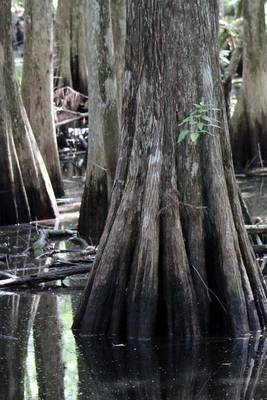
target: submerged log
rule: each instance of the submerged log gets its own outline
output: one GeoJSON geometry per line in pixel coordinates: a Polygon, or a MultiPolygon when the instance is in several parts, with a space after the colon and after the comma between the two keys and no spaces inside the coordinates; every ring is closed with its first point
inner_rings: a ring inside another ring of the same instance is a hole
{"type": "Polygon", "coordinates": [[[77,275],[87,273],[90,271],[90,264],[84,264],[82,265],[77,265],[61,268],[57,268],[56,270],[52,270],[48,272],[37,273],[20,277],[15,277],[7,279],[0,280],[0,289],[4,288],[28,285],[38,284],[56,280],[62,280],[69,276],[77,275]]]}

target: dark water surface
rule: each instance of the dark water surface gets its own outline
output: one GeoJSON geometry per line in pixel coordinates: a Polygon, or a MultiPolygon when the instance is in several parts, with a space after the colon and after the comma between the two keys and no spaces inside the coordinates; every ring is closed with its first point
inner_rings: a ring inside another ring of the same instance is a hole
{"type": "MultiPolygon", "coordinates": [[[[75,340],[70,328],[81,292],[82,281],[72,278],[65,281],[66,287],[62,287],[59,282],[54,286],[16,290],[0,290],[0,299],[1,320],[0,327],[0,400],[154,400],[212,400],[267,399],[267,339],[263,336],[246,337],[233,340],[228,338],[203,340],[181,343],[162,341],[152,342],[125,342],[117,340],[109,341],[103,338],[93,339],[84,338],[75,340]]],[[[7,227],[0,230],[0,257],[8,257],[8,268],[15,269],[17,274],[24,274],[26,269],[32,267],[34,271],[43,268],[44,259],[34,257],[31,252],[24,252],[38,238],[36,226],[25,225],[18,227],[7,227]]],[[[267,217],[267,180],[254,180],[241,180],[241,186],[253,216],[267,217]]],[[[70,214],[56,228],[66,228],[75,227],[77,216],[70,214]]],[[[62,249],[67,249],[68,243],[61,241],[55,245],[62,249]]],[[[6,262],[0,260],[0,270],[6,270],[7,266],[6,262]]]]}

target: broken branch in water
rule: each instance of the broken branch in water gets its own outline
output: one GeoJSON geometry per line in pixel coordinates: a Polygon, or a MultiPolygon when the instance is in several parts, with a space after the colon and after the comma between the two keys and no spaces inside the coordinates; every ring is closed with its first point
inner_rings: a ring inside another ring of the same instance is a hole
{"type": "Polygon", "coordinates": [[[245,225],[246,228],[248,233],[251,234],[256,234],[267,233],[267,224],[259,224],[255,225],[245,225]]]}
{"type": "Polygon", "coordinates": [[[26,285],[31,285],[43,283],[56,280],[64,280],[66,277],[76,275],[87,273],[90,271],[90,263],[93,261],[89,261],[88,264],[74,265],[67,267],[59,268],[45,272],[38,273],[24,276],[20,277],[15,276],[11,278],[7,279],[0,280],[0,289],[11,287],[21,286],[26,285]]]}
{"type": "Polygon", "coordinates": [[[267,254],[267,245],[265,244],[261,244],[263,245],[253,245],[253,249],[255,253],[260,254],[267,254]]]}

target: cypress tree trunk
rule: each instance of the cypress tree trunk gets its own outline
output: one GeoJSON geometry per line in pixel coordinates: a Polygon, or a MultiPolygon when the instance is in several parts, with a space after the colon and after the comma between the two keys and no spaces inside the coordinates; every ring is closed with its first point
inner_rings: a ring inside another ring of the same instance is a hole
{"type": "Polygon", "coordinates": [[[127,23],[125,85],[123,108],[122,138],[119,158],[108,217],[91,274],[72,328],[84,335],[102,334],[111,335],[125,334],[129,337],[148,338],[157,334],[174,335],[178,337],[194,336],[214,332],[236,336],[263,328],[267,320],[266,287],[252,251],[244,225],[234,175],[218,63],[218,47],[215,39],[218,35],[218,4],[212,0],[185,3],[181,0],[159,1],[127,0],[127,23]],[[196,133],[192,121],[186,139],[177,145],[178,126],[202,101],[206,119],[205,130],[196,142],[192,142],[189,135],[196,133]]]}
{"type": "Polygon", "coordinates": [[[41,1],[35,0],[25,0],[25,33],[26,37],[24,45],[24,57],[22,83],[22,95],[27,114],[50,177],[55,194],[59,197],[64,194],[63,184],[61,174],[54,121],[53,100],[53,57],[52,50],[53,42],[52,38],[53,34],[53,0],[47,0],[41,1]]]}
{"type": "Polygon", "coordinates": [[[86,23],[86,0],[59,0],[58,3],[56,21],[56,41],[55,45],[56,59],[56,66],[55,70],[56,82],[56,87],[69,86],[78,91],[86,95],[88,91],[88,74],[86,56],[86,32],[87,28],[86,23]]]}
{"type": "Polygon", "coordinates": [[[243,81],[241,93],[231,122],[231,137],[233,154],[235,166],[239,170],[249,165],[257,165],[262,158],[266,163],[267,159],[267,58],[266,26],[265,25],[264,0],[257,0],[253,1],[245,0],[243,2],[244,29],[243,52],[243,81]]]}
{"type": "Polygon", "coordinates": [[[1,149],[0,166],[1,173],[0,178],[0,200],[1,204],[0,219],[0,225],[27,222],[31,220],[54,218],[57,214],[57,209],[56,202],[50,181],[43,161],[27,118],[16,82],[14,69],[13,54],[11,44],[11,5],[9,0],[5,0],[1,3],[0,12],[0,127],[0,145],[1,149]]]}
{"type": "Polygon", "coordinates": [[[89,76],[88,99],[89,125],[88,150],[88,159],[86,183],[82,201],[79,223],[79,231],[82,235],[90,238],[94,243],[98,243],[104,227],[108,206],[108,192],[110,195],[116,169],[119,126],[117,86],[111,18],[110,0],[88,0],[88,44],[87,48],[89,76]]]}

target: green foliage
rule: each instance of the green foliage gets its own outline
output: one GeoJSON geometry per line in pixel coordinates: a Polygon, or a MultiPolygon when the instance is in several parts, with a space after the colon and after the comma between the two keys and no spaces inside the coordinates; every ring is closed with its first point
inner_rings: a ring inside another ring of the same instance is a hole
{"type": "Polygon", "coordinates": [[[212,127],[220,128],[215,124],[219,122],[209,116],[209,111],[217,111],[218,109],[213,108],[211,109],[202,102],[198,104],[194,104],[194,110],[177,126],[181,127],[179,133],[177,142],[179,143],[189,136],[192,142],[192,143],[196,143],[200,136],[204,134],[209,134],[209,128],[212,127]]]}
{"type": "Polygon", "coordinates": [[[12,2],[11,2],[13,7],[17,7],[18,6],[23,7],[24,6],[24,2],[21,0],[12,0],[12,2]]]}

